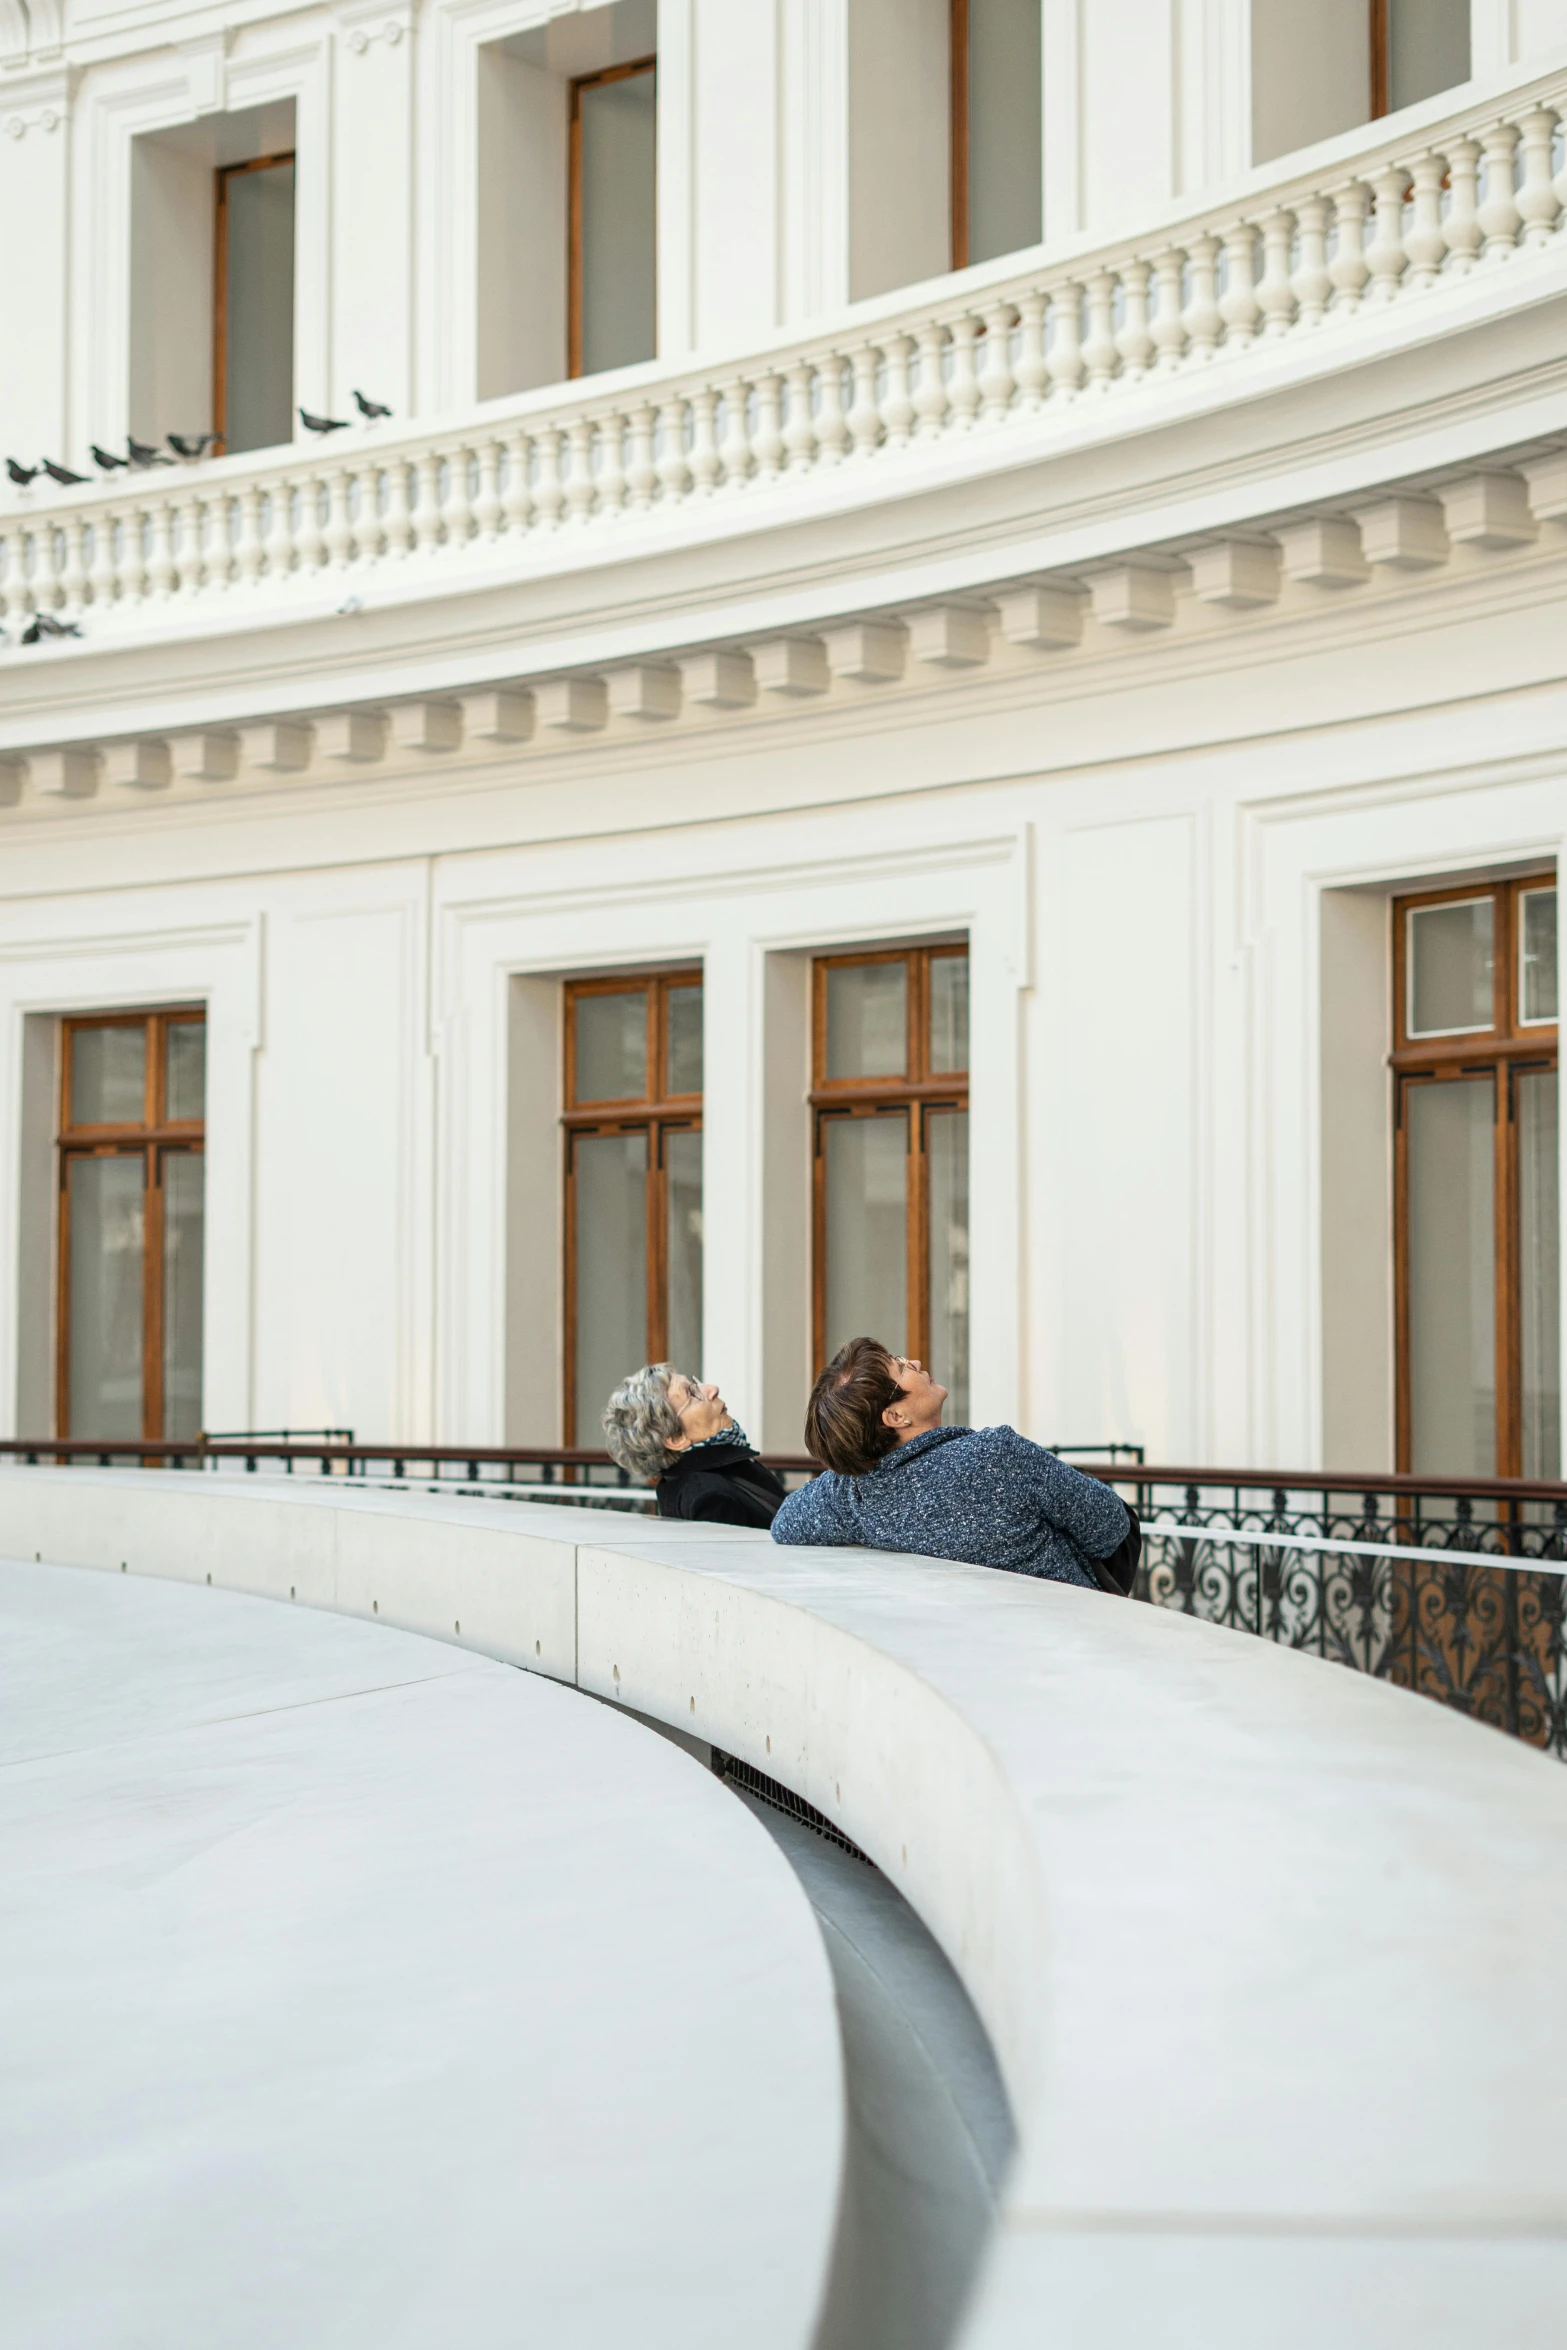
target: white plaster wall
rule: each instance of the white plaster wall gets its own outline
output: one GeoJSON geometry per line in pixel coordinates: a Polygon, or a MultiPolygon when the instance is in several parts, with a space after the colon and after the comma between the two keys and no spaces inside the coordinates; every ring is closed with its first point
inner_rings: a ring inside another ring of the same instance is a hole
{"type": "Polygon", "coordinates": [[[8,450],[29,466],[43,454],[60,459],[67,445],[66,384],[68,300],[68,195],[71,137],[68,85],[63,75],[52,73],[18,78],[3,89],[10,135],[0,136],[0,220],[27,224],[26,233],[9,235],[3,294],[4,331],[0,333],[0,408],[8,450]]]}
{"type": "Polygon", "coordinates": [[[566,251],[567,99],[561,79],[497,43],[483,45],[475,52],[477,213],[476,396],[481,400],[563,379],[566,371],[566,251]]]}

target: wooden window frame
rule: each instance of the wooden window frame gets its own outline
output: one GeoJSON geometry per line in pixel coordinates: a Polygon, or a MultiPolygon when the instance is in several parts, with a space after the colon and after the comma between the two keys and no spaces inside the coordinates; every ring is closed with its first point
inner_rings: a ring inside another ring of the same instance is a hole
{"type": "Polygon", "coordinates": [[[226,446],[227,406],[227,331],[229,290],[228,275],[228,189],[231,178],[255,172],[296,164],[297,150],[292,149],[216,168],[214,260],[212,390],[212,426],[220,452],[226,446]]]}
{"type": "Polygon", "coordinates": [[[563,1185],[564,1189],[563,1420],[567,1447],[582,1441],[576,1423],[578,1220],[575,1175],[576,1147],[582,1137],[644,1133],[648,1143],[646,1202],[646,1318],[649,1362],[664,1359],[668,1336],[667,1175],[665,1141],[671,1132],[702,1132],[704,1092],[667,1093],[668,997],[679,989],[704,986],[703,968],[688,966],[634,971],[565,982],[563,998],[563,1185]],[[649,1081],[642,1095],[579,1103],[576,1082],[576,1005],[587,997],[633,993],[646,990],[646,1067],[649,1081]]]}
{"type": "Polygon", "coordinates": [[[907,1354],[923,1361],[929,1354],[929,1115],[934,1111],[969,1111],[969,1070],[933,1073],[929,1067],[930,969],[937,960],[970,958],[968,941],[828,954],[814,959],[812,972],[810,1105],[812,1150],[812,1377],[826,1365],[827,1213],[825,1130],[833,1120],[902,1111],[906,1117],[908,1168],[906,1239],[907,1354]],[[831,1079],[827,1076],[827,976],[834,969],[900,962],[907,966],[905,1074],[894,1077],[831,1079]]]}
{"type": "Polygon", "coordinates": [[[959,270],[969,266],[971,233],[970,216],[970,0],[950,0],[949,50],[951,107],[949,139],[951,268],[959,270]]]}
{"type": "Polygon", "coordinates": [[[1522,1474],[1521,1253],[1516,1085],[1519,1073],[1558,1069],[1558,1023],[1522,1021],[1520,900],[1535,890],[1559,888],[1557,877],[1548,870],[1502,881],[1473,883],[1398,897],[1393,904],[1393,1049],[1389,1057],[1393,1085],[1396,1408],[1396,1460],[1399,1471],[1408,1471],[1412,1456],[1412,1428],[1408,1198],[1408,1129],[1405,1108],[1411,1086],[1490,1076],[1494,1087],[1495,1311],[1496,1476],[1522,1474]],[[1411,1037],[1409,1033],[1409,916],[1427,907],[1484,901],[1493,905],[1493,1023],[1488,1029],[1411,1037]]]}
{"type": "Polygon", "coordinates": [[[569,86],[568,135],[567,282],[567,375],[572,380],[583,374],[582,302],[583,286],[582,98],[590,90],[657,71],[657,52],[571,79],[569,86]]]}
{"type": "Polygon", "coordinates": [[[1369,25],[1370,119],[1377,120],[1390,113],[1390,45],[1389,0],[1369,0],[1369,25]]]}
{"type": "Polygon", "coordinates": [[[206,1120],[171,1120],[167,1115],[167,1040],[170,1029],[183,1025],[206,1025],[206,1008],[186,1006],[69,1017],[62,1022],[60,1088],[57,1134],[56,1433],[64,1439],[74,1434],[70,1424],[70,1166],[77,1159],[118,1156],[141,1158],[144,1190],[142,1436],[147,1441],[164,1437],[164,1164],[175,1152],[205,1157],[206,1120]],[[146,1040],[143,1119],[135,1123],[76,1125],[71,1116],[74,1040],[81,1031],[113,1027],[143,1028],[146,1040]]]}

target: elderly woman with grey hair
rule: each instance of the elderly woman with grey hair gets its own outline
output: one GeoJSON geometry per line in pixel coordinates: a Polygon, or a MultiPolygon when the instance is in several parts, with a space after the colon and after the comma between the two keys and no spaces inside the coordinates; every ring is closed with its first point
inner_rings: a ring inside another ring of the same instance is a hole
{"type": "Polygon", "coordinates": [[[614,1461],[628,1474],[655,1485],[658,1515],[767,1530],[786,1494],[780,1478],[763,1463],[733,1419],[716,1385],[701,1383],[667,1362],[643,1367],[622,1382],[610,1397],[602,1418],[606,1442],[614,1461]]]}

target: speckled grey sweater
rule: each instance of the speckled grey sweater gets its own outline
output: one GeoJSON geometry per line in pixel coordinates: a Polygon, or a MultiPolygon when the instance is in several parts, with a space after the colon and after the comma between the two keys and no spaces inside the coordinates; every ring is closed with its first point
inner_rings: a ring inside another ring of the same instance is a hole
{"type": "Polygon", "coordinates": [[[937,1427],[898,1447],[866,1474],[851,1478],[827,1471],[785,1500],[772,1524],[773,1540],[787,1545],[855,1544],[963,1561],[1078,1585],[1095,1585],[1086,1560],[1110,1555],[1128,1532],[1127,1512],[1113,1491],[1005,1425],[982,1429],[937,1427]]]}

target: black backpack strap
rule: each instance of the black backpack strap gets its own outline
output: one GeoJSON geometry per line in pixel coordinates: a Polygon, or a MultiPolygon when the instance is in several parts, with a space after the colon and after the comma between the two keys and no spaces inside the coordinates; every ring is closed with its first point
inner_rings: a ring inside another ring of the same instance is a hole
{"type": "Polygon", "coordinates": [[[1120,1545],[1108,1556],[1089,1559],[1088,1564],[1100,1589],[1114,1595],[1130,1597],[1141,1557],[1142,1538],[1140,1516],[1134,1504],[1126,1503],[1128,1530],[1120,1545]]]}

